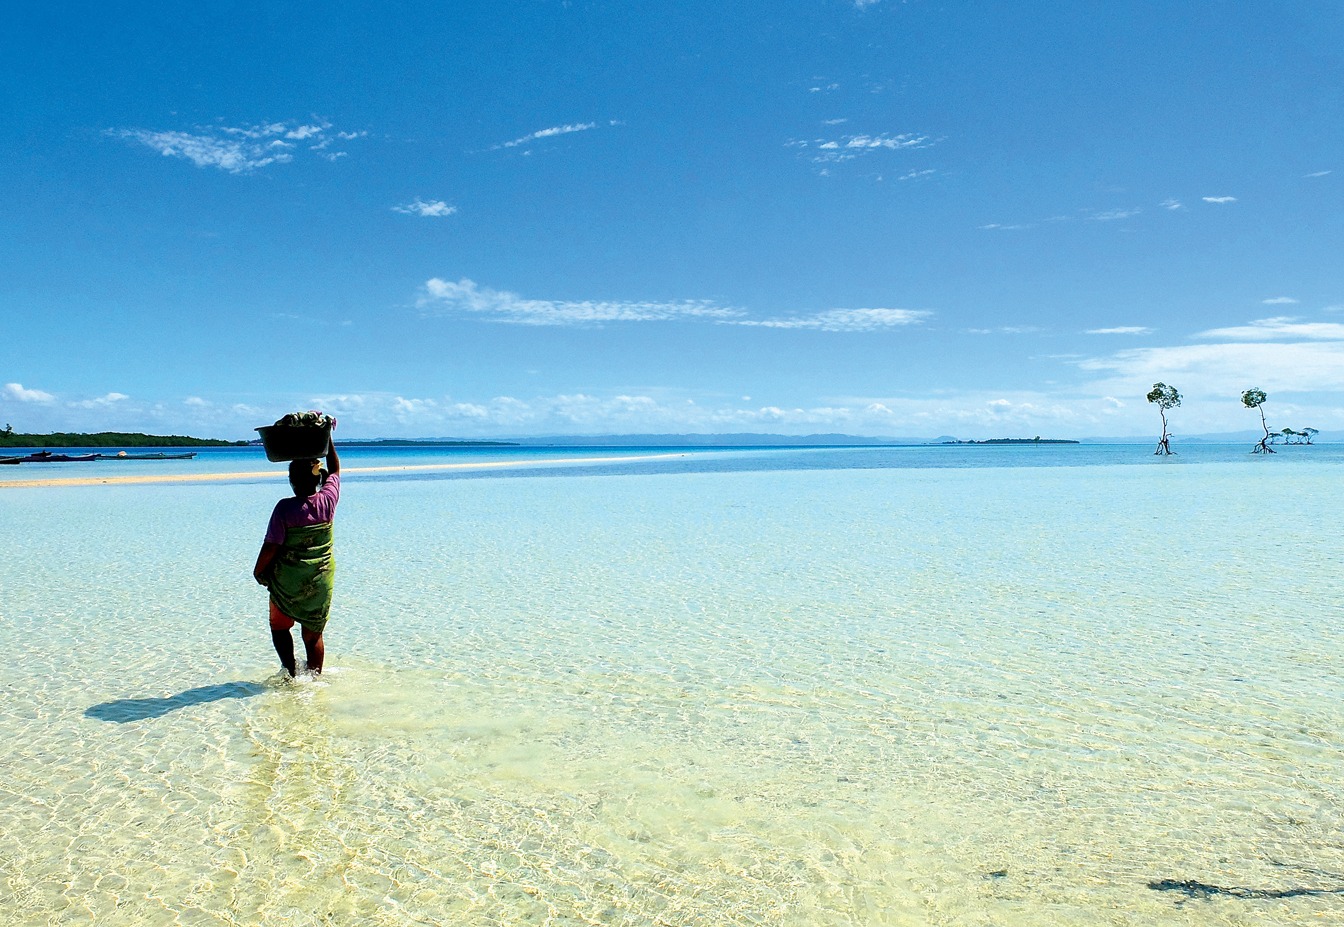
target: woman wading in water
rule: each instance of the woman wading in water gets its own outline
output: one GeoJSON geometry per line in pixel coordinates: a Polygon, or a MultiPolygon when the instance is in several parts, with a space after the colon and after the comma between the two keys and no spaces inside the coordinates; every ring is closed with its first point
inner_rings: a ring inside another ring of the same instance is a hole
{"type": "Polygon", "coordinates": [[[309,673],[321,674],[324,660],[323,633],[331,606],[335,566],[333,554],[333,520],[340,494],[339,459],[333,442],[329,442],[326,457],[327,469],[325,480],[318,459],[294,460],[289,464],[289,479],[294,495],[276,502],[254,569],[254,578],[270,592],[269,614],[272,642],[285,670],[293,677],[297,673],[291,628],[300,624],[309,673]]]}

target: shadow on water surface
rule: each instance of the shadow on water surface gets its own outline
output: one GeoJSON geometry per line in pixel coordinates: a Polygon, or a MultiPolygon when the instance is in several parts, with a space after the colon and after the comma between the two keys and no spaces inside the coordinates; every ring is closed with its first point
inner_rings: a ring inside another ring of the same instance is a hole
{"type": "Polygon", "coordinates": [[[260,694],[267,689],[263,684],[238,681],[194,688],[164,698],[137,698],[112,700],[89,707],[85,712],[85,716],[92,719],[117,723],[126,723],[160,717],[184,707],[233,698],[247,698],[260,694]]]}
{"type": "Polygon", "coordinates": [[[1148,888],[1158,891],[1178,892],[1192,899],[1208,899],[1219,896],[1247,899],[1282,899],[1339,894],[1344,894],[1344,886],[1328,888],[1308,888],[1300,887],[1281,889],[1260,889],[1237,886],[1221,886],[1193,880],[1181,880],[1165,879],[1149,882],[1148,888]]]}

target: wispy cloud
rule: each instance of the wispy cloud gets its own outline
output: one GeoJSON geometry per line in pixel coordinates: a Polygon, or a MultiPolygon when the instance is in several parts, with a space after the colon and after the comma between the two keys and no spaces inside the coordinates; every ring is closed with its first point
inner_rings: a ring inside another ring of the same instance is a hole
{"type": "Polygon", "coordinates": [[[1171,211],[1178,211],[1185,208],[1179,199],[1170,198],[1160,203],[1160,207],[1171,211]]]}
{"type": "Polygon", "coordinates": [[[1150,334],[1153,330],[1150,328],[1142,326],[1120,326],[1116,327],[1093,329],[1086,332],[1087,334],[1102,335],[1133,335],[1150,334]]]}
{"type": "Polygon", "coordinates": [[[1296,304],[1300,301],[1291,297],[1283,296],[1263,300],[1261,304],[1268,305],[1289,305],[1296,304]]]}
{"type": "Polygon", "coordinates": [[[1245,325],[1207,330],[1198,334],[1201,338],[1256,342],[1289,340],[1338,341],[1344,342],[1344,323],[1324,322],[1302,322],[1292,317],[1275,317],[1252,321],[1245,325]]]}
{"type": "Polygon", "coordinates": [[[1050,224],[1070,223],[1077,221],[1115,222],[1129,219],[1142,213],[1141,207],[1124,207],[1105,210],[1081,209],[1072,214],[1058,214],[1047,217],[1039,222],[989,223],[977,226],[982,230],[1014,231],[1034,228],[1041,223],[1050,224]]]}
{"type": "Polygon", "coordinates": [[[480,316],[492,321],[530,325],[553,326],[593,325],[606,322],[665,321],[689,318],[730,319],[743,315],[741,310],[719,306],[709,301],[653,302],[629,301],[583,301],[527,299],[510,292],[478,286],[474,281],[464,278],[456,282],[433,278],[426,282],[416,305],[423,313],[441,315],[458,314],[480,316]]]}
{"type": "Polygon", "coordinates": [[[87,409],[105,408],[126,400],[130,399],[129,395],[118,392],[110,392],[102,396],[70,403],[72,407],[87,409]]]}
{"type": "Polygon", "coordinates": [[[935,175],[939,172],[935,169],[926,169],[924,170],[913,170],[898,178],[898,180],[903,181],[926,179],[935,175]]]}
{"type": "Polygon", "coordinates": [[[436,200],[426,201],[418,198],[410,203],[392,207],[393,211],[404,214],[426,217],[443,217],[450,216],[458,212],[458,208],[443,201],[436,200]]]}
{"type": "Polygon", "coordinates": [[[927,147],[932,144],[930,137],[909,133],[895,135],[884,134],[876,135],[862,135],[850,136],[840,140],[827,141],[817,146],[823,149],[840,149],[851,150],[860,149],[873,150],[877,149],[898,150],[927,147]]]}
{"type": "Polygon", "coordinates": [[[1237,202],[1237,198],[1234,196],[1206,196],[1201,198],[1205,202],[1213,204],[1228,204],[1237,202]]]}
{"type": "Polygon", "coordinates": [[[41,390],[24,388],[20,383],[13,382],[5,384],[0,394],[9,399],[17,402],[46,403],[54,401],[55,397],[51,394],[41,390]]]}
{"type": "Polygon", "coordinates": [[[1158,380],[1179,385],[1184,394],[1235,397],[1241,389],[1257,384],[1272,392],[1276,390],[1299,392],[1344,390],[1344,340],[1286,343],[1223,343],[1145,348],[1120,351],[1108,357],[1088,359],[1077,364],[1082,370],[1109,373],[1109,378],[1091,385],[1096,391],[1113,395],[1137,395],[1158,380]]]}
{"type": "Polygon", "coordinates": [[[1105,211],[1095,212],[1087,216],[1088,220],[1106,222],[1127,219],[1139,214],[1142,210],[1136,207],[1125,209],[1116,209],[1105,211]]]}
{"type": "Polygon", "coordinates": [[[249,173],[271,165],[292,162],[297,154],[306,151],[328,160],[345,157],[346,151],[330,151],[331,139],[350,140],[364,136],[366,132],[330,132],[332,125],[324,120],[310,123],[271,123],[238,127],[221,126],[196,128],[192,131],[133,129],[109,129],[107,135],[140,144],[166,157],[184,159],[199,167],[210,167],[236,174],[249,173]]]}
{"type": "Polygon", "coordinates": [[[1326,176],[1332,173],[1332,170],[1321,170],[1304,175],[1304,178],[1317,178],[1326,176]]]}
{"type": "Polygon", "coordinates": [[[593,122],[560,125],[542,129],[504,143],[494,146],[494,150],[512,148],[526,145],[539,140],[570,134],[587,131],[597,128],[598,123],[593,122]]]}
{"type": "Polygon", "coordinates": [[[866,332],[907,326],[921,323],[933,314],[929,311],[892,308],[861,308],[857,309],[831,309],[811,315],[759,320],[727,320],[723,324],[730,324],[781,329],[806,329],[837,332],[866,332]]]}
{"type": "Polygon", "coordinates": [[[893,134],[883,134],[874,135],[862,134],[844,136],[834,139],[793,140],[787,146],[808,150],[812,161],[816,163],[837,163],[849,161],[874,152],[920,149],[934,146],[939,141],[928,136],[913,133],[893,134]]]}
{"type": "Polygon", "coordinates": [[[979,335],[1004,334],[1015,335],[1039,333],[1043,330],[1037,326],[1002,326],[995,328],[974,328],[964,329],[965,333],[979,335]]]}
{"type": "Polygon", "coordinates": [[[855,7],[860,10],[864,10],[881,2],[881,0],[854,0],[855,7]]]}
{"type": "Polygon", "coordinates": [[[814,313],[762,319],[747,318],[744,309],[723,306],[707,300],[688,300],[672,302],[526,299],[514,293],[484,287],[465,277],[455,282],[434,277],[425,283],[415,305],[426,315],[477,316],[489,321],[546,326],[588,326],[611,322],[634,322],[690,320],[764,328],[848,332],[877,331],[919,324],[934,314],[930,311],[894,308],[832,309],[814,313]]]}

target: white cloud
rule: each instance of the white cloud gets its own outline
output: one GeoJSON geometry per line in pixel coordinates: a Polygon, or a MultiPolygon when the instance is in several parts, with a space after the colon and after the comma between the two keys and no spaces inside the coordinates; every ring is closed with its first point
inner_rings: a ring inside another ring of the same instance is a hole
{"type": "Polygon", "coordinates": [[[858,309],[831,309],[809,316],[756,320],[730,320],[722,324],[729,324],[784,329],[807,329],[838,332],[861,332],[881,330],[921,323],[932,315],[931,311],[887,308],[862,308],[858,309]]]}
{"type": "Polygon", "coordinates": [[[1291,317],[1274,317],[1250,322],[1246,325],[1208,330],[1199,334],[1200,338],[1227,339],[1238,341],[1294,340],[1298,339],[1332,341],[1344,341],[1344,323],[1310,322],[1301,322],[1291,317]]]}
{"type": "Polygon", "coordinates": [[[1140,326],[1121,326],[1117,327],[1104,328],[1089,330],[1085,333],[1098,335],[1127,334],[1148,334],[1152,332],[1151,328],[1140,326]]]}
{"type": "Polygon", "coordinates": [[[877,135],[862,134],[846,136],[836,139],[795,140],[788,143],[789,147],[810,148],[820,151],[810,159],[816,163],[835,163],[853,160],[863,155],[882,150],[906,150],[932,147],[938,142],[928,136],[909,133],[894,135],[884,133],[877,135]]]}
{"type": "Polygon", "coordinates": [[[1136,208],[1118,209],[1093,213],[1088,218],[1094,221],[1115,221],[1130,218],[1140,213],[1142,209],[1136,208]]]}
{"type": "Polygon", "coordinates": [[[1178,384],[1185,395],[1238,395],[1240,390],[1256,383],[1270,391],[1302,392],[1344,391],[1344,341],[1299,343],[1225,343],[1136,349],[1118,352],[1110,357],[1085,360],[1078,365],[1082,370],[1108,373],[1111,377],[1092,386],[1098,393],[1138,396],[1149,384],[1159,381],[1178,384]]]}
{"type": "Polygon", "coordinates": [[[881,2],[881,0],[854,0],[855,7],[860,10],[864,10],[881,2]]]}
{"type": "Polygon", "coordinates": [[[546,128],[493,147],[497,149],[518,147],[542,139],[591,130],[597,127],[596,122],[568,124],[546,128]]]}
{"type": "Polygon", "coordinates": [[[286,139],[299,140],[304,140],[322,133],[326,128],[330,128],[330,124],[319,125],[303,125],[287,131],[283,134],[286,139]]]}
{"type": "MultiPolygon", "coordinates": [[[[349,437],[462,437],[507,438],[515,435],[640,433],[644,432],[715,433],[758,431],[797,435],[831,431],[855,434],[905,436],[952,434],[964,438],[1146,434],[1151,427],[1143,397],[1157,378],[1180,386],[1184,399],[1180,428],[1187,433],[1248,427],[1237,398],[1241,389],[1258,384],[1270,392],[1276,422],[1298,426],[1310,424],[1328,431],[1344,428],[1344,413],[1332,407],[1306,405],[1285,394],[1291,383],[1261,374],[1286,359],[1294,363],[1311,355],[1290,354],[1270,357],[1262,367],[1247,368],[1240,354],[1206,364],[1227,374],[1220,392],[1198,364],[1181,365],[1178,353],[1147,357],[1147,352],[1131,352],[1092,363],[1108,380],[1049,391],[922,391],[917,395],[824,396],[806,402],[792,396],[751,394],[715,396],[656,387],[627,386],[604,393],[577,391],[530,396],[458,397],[380,393],[272,396],[264,410],[220,395],[169,403],[118,401],[113,409],[60,403],[33,408],[25,418],[25,431],[119,429],[197,435],[206,414],[209,418],[208,437],[253,438],[253,428],[289,408],[321,408],[341,418],[341,430],[349,437]],[[38,424],[35,414],[53,412],[38,424]]],[[[1315,357],[1314,369],[1326,371],[1344,368],[1337,358],[1315,357]]],[[[1229,345],[1232,350],[1247,348],[1251,357],[1258,345],[1229,345]]],[[[1269,345],[1273,349],[1291,349],[1293,345],[1269,345]]]]}
{"type": "Polygon", "coordinates": [[[1040,332],[1040,328],[1036,326],[1002,326],[997,328],[974,328],[966,329],[965,333],[978,335],[1001,334],[1009,334],[1013,335],[1022,334],[1030,334],[1040,332]]]}
{"type": "Polygon", "coordinates": [[[1281,296],[1279,297],[1269,298],[1262,301],[1262,304],[1267,305],[1285,305],[1296,304],[1300,301],[1291,297],[1281,296]]]}
{"type": "Polygon", "coordinates": [[[54,401],[55,397],[51,394],[41,390],[24,388],[20,383],[6,383],[3,389],[3,396],[11,400],[20,402],[45,403],[54,401]]]}
{"type": "Polygon", "coordinates": [[[420,418],[437,410],[437,403],[432,399],[408,399],[397,395],[392,404],[392,411],[395,416],[403,420],[420,418]]]}
{"type": "Polygon", "coordinates": [[[122,130],[116,135],[137,141],[167,157],[179,157],[190,161],[198,167],[215,167],[231,173],[246,173],[271,164],[291,162],[293,156],[285,152],[276,152],[263,146],[253,143],[174,131],[153,132],[145,130],[122,130]]]}
{"type": "Polygon", "coordinates": [[[110,392],[100,397],[78,401],[70,403],[70,406],[85,409],[105,408],[126,400],[130,398],[128,395],[117,392],[110,392]]]}
{"type": "Polygon", "coordinates": [[[1181,210],[1185,208],[1179,200],[1172,198],[1163,201],[1160,205],[1162,208],[1173,211],[1181,210]]]}
{"type": "MultiPolygon", "coordinates": [[[[1188,433],[1252,428],[1236,398],[1249,386],[1262,386],[1275,401],[1275,418],[1287,424],[1344,427],[1344,417],[1337,394],[1344,393],[1344,324],[1302,322],[1289,318],[1270,318],[1234,327],[1208,330],[1199,337],[1217,339],[1214,343],[1141,348],[1119,351],[1109,356],[1084,359],[1075,364],[1080,370],[1098,375],[1098,379],[1083,385],[1081,391],[1099,396],[1142,397],[1153,383],[1160,381],[1179,386],[1185,400],[1182,410],[1183,427],[1188,433]]],[[[1144,404],[1136,401],[1125,415],[1131,418],[1130,433],[1144,420],[1135,410],[1144,404]]]]}
{"type": "Polygon", "coordinates": [[[938,173],[936,169],[924,169],[926,170],[911,171],[897,179],[901,181],[914,180],[929,177],[938,173]]]}
{"type": "Polygon", "coordinates": [[[741,310],[718,306],[708,301],[656,302],[634,302],[545,300],[525,299],[513,293],[481,287],[466,277],[456,282],[433,278],[426,282],[416,306],[428,314],[475,314],[497,321],[520,324],[557,326],[595,324],[616,321],[662,321],[690,318],[730,319],[742,315],[741,310]]]}
{"type": "Polygon", "coordinates": [[[1326,176],[1332,173],[1332,170],[1321,170],[1304,175],[1304,178],[1317,178],[1326,176]]]}
{"type": "Polygon", "coordinates": [[[848,137],[844,142],[843,147],[848,150],[857,149],[878,149],[897,150],[928,147],[931,143],[927,136],[907,133],[893,136],[885,134],[875,136],[861,135],[848,137]]]}
{"type": "Polygon", "coordinates": [[[1029,229],[1033,227],[1031,224],[1008,224],[990,223],[977,227],[982,230],[1012,231],[1029,229]]]}
{"type": "MultiPolygon", "coordinates": [[[[275,123],[238,127],[222,126],[185,131],[174,130],[118,129],[108,130],[108,135],[139,143],[166,157],[180,158],[189,161],[198,167],[211,167],[235,174],[248,173],[273,164],[288,163],[294,160],[295,141],[313,141],[308,150],[321,151],[330,143],[326,133],[331,127],[329,122],[301,124],[275,123]]],[[[346,155],[344,151],[332,153],[324,152],[319,156],[332,160],[346,155]]],[[[367,133],[338,133],[338,138],[351,139],[367,133]]]]}
{"type": "MultiPolygon", "coordinates": [[[[434,278],[427,281],[416,306],[428,314],[478,314],[498,321],[536,325],[578,325],[617,321],[662,321],[676,319],[702,319],[723,324],[782,329],[805,329],[838,332],[875,331],[918,324],[933,315],[932,311],[892,308],[833,309],[807,315],[760,319],[745,319],[743,310],[719,306],[709,301],[643,302],[563,301],[525,299],[513,293],[482,287],[466,278],[455,282],[434,278]]],[[[1036,330],[1024,327],[1002,329],[1009,332],[1022,333],[1036,330]]]]}
{"type": "Polygon", "coordinates": [[[1203,201],[1212,204],[1227,204],[1236,202],[1237,198],[1233,196],[1207,196],[1202,197],[1203,201]]]}
{"type": "Polygon", "coordinates": [[[457,207],[438,200],[427,201],[417,198],[410,203],[392,207],[393,211],[403,214],[416,215],[423,217],[443,217],[450,216],[458,212],[457,207]]]}

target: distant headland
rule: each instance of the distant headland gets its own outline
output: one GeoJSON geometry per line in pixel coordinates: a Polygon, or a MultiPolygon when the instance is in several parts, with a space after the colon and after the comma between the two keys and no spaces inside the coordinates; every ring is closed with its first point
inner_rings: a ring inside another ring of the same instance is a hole
{"type": "Polygon", "coordinates": [[[1080,444],[1080,441],[1064,439],[1047,439],[1039,437],[1032,438],[1000,438],[980,440],[953,440],[940,442],[945,445],[1057,445],[1080,444]]]}
{"type": "Polygon", "coordinates": [[[350,446],[355,447],[440,447],[444,446],[461,447],[483,447],[518,446],[518,442],[487,440],[433,439],[352,439],[339,442],[342,447],[350,446]]]}
{"type": "MultiPolygon", "coordinates": [[[[0,447],[39,448],[173,447],[237,447],[260,446],[260,440],[230,440],[179,435],[160,435],[120,432],[71,433],[58,432],[45,434],[19,433],[7,427],[0,431],[0,447]]],[[[354,439],[339,442],[341,446],[392,447],[437,446],[517,446],[517,442],[505,441],[436,439],[354,439]]]]}
{"type": "Polygon", "coordinates": [[[163,436],[138,433],[111,432],[30,434],[14,432],[9,426],[0,431],[0,447],[43,448],[136,447],[211,447],[246,446],[248,442],[174,435],[163,436]]]}

